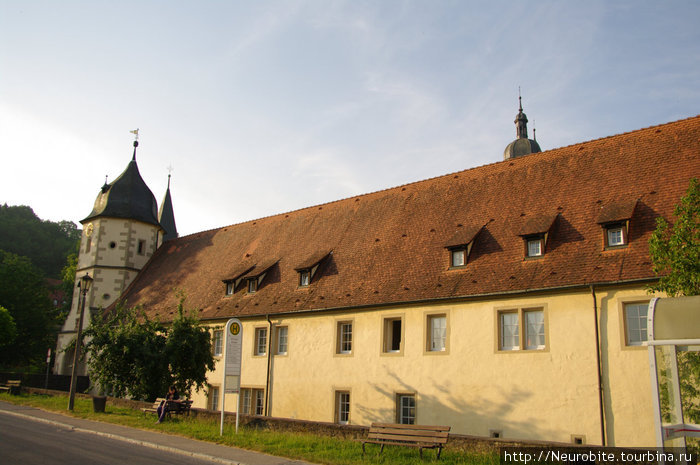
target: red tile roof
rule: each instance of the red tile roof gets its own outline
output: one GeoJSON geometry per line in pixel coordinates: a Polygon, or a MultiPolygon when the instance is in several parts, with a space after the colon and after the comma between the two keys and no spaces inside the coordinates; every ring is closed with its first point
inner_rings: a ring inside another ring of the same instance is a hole
{"type": "Polygon", "coordinates": [[[186,236],[165,242],[123,295],[129,305],[142,304],[147,313],[167,321],[177,307],[176,289],[186,291],[186,307],[199,309],[201,319],[207,319],[392,304],[435,299],[443,299],[653,278],[647,244],[658,215],[672,220],[673,207],[688,188],[690,177],[700,176],[700,116],[496,163],[390,189],[186,236]],[[540,219],[559,215],[549,234],[546,254],[538,260],[525,260],[521,235],[523,227],[541,229],[540,219]],[[631,212],[628,247],[603,251],[603,231],[599,218],[631,212]],[[465,267],[449,270],[449,251],[445,247],[460,229],[469,232],[482,226],[465,267]],[[223,280],[238,278],[255,264],[278,263],[268,270],[255,295],[240,288],[231,296],[226,296],[223,280]],[[298,266],[332,250],[331,254],[320,266],[310,287],[298,288],[298,266]],[[626,207],[635,204],[633,212],[626,207]]]}

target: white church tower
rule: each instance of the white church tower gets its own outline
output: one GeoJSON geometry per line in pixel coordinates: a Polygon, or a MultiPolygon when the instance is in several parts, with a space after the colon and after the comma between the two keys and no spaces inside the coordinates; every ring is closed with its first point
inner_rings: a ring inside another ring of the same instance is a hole
{"type": "MultiPolygon", "coordinates": [[[[94,280],[87,294],[83,326],[88,327],[91,314],[112,304],[130,284],[164,240],[173,237],[177,237],[168,186],[166,201],[159,216],[155,197],[140,175],[136,160],[138,141],[134,141],[134,155],[125,171],[111,183],[103,185],[95,201],[93,211],[81,222],[83,229],[76,273],[76,282],[71,309],[58,337],[54,374],[71,374],[73,359],[73,350],[63,351],[75,337],[77,331],[80,305],[78,282],[86,273],[94,280]],[[158,219],[165,215],[167,219],[165,228],[158,219]]],[[[78,369],[79,375],[87,374],[82,362],[78,369]]]]}

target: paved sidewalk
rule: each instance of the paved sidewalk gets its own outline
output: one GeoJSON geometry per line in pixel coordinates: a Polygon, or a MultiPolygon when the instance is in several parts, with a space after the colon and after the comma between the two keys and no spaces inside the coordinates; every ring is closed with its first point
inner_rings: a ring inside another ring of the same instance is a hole
{"type": "Polygon", "coordinates": [[[228,465],[232,464],[241,465],[314,465],[307,462],[299,461],[207,442],[146,430],[137,429],[119,425],[76,418],[27,406],[17,405],[0,401],[0,415],[14,415],[79,431],[103,436],[130,443],[186,455],[228,465]]]}

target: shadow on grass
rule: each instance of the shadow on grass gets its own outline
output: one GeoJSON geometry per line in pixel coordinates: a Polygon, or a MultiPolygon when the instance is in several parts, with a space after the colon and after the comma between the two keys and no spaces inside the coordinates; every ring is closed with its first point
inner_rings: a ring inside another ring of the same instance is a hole
{"type": "Polygon", "coordinates": [[[241,427],[236,435],[234,425],[225,424],[223,437],[219,435],[219,422],[193,417],[172,417],[157,425],[155,415],[145,415],[140,411],[108,404],[105,413],[94,413],[90,399],[77,398],[72,413],[67,410],[67,396],[28,395],[12,396],[8,394],[0,394],[0,400],[16,404],[27,405],[85,419],[112,423],[130,427],[166,433],[280,456],[322,464],[335,465],[365,465],[369,464],[406,465],[418,465],[427,463],[485,465],[496,465],[499,461],[498,455],[493,453],[462,453],[448,450],[444,450],[439,461],[435,459],[436,451],[424,451],[424,460],[420,459],[418,450],[413,448],[395,447],[387,446],[382,454],[378,456],[378,450],[368,445],[367,453],[363,458],[361,444],[357,441],[329,437],[299,432],[281,432],[263,429],[241,427]]]}

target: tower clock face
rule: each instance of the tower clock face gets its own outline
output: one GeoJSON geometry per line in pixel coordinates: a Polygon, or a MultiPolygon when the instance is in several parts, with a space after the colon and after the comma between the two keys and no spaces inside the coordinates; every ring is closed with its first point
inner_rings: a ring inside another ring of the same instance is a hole
{"type": "Polygon", "coordinates": [[[90,223],[86,226],[85,230],[86,236],[89,237],[92,235],[94,228],[93,224],[91,223],[90,223]]]}

